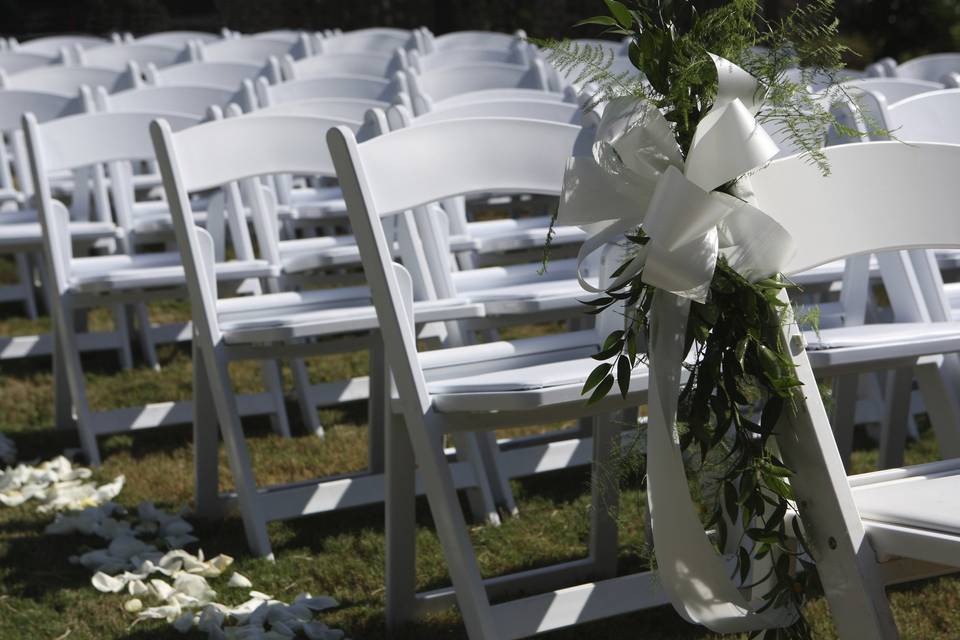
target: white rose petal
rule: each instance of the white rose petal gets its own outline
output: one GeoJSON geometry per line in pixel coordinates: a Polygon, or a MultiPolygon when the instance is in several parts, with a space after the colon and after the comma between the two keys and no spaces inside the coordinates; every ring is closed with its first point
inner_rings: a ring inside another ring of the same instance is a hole
{"type": "Polygon", "coordinates": [[[228,587],[249,588],[253,586],[251,581],[246,577],[240,574],[241,573],[234,572],[230,578],[228,582],[228,587]]]}
{"type": "Polygon", "coordinates": [[[125,602],[124,609],[128,612],[133,613],[137,613],[143,609],[143,605],[142,601],[138,598],[133,598],[125,602]]]}
{"type": "Polygon", "coordinates": [[[106,593],[116,593],[120,591],[126,586],[126,582],[121,578],[108,575],[102,572],[97,572],[91,579],[91,583],[98,591],[106,593]]]}

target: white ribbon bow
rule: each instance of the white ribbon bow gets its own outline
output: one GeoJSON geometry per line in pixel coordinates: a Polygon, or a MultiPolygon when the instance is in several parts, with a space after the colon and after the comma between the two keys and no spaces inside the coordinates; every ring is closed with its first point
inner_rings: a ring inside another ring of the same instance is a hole
{"type": "MultiPolygon", "coordinates": [[[[572,157],[568,163],[559,215],[559,223],[585,225],[593,234],[581,248],[579,261],[638,226],[651,238],[608,288],[616,288],[642,272],[642,281],[658,288],[651,310],[650,360],[647,449],[647,484],[654,545],[660,581],[675,609],[686,619],[722,633],[789,625],[795,618],[794,611],[775,607],[757,613],[764,603],[732,579],[734,564],[718,555],[704,530],[691,498],[675,427],[690,301],[705,301],[719,256],[744,277],[754,282],[782,270],[796,250],[791,237],[782,226],[745,200],[753,199],[749,186],[738,181],[738,198],[714,190],[769,162],[778,152],[777,146],[755,120],[763,98],[760,84],[740,67],[713,55],[719,78],[717,101],[698,126],[685,163],[668,121],[650,103],[630,97],[609,102],[596,132],[592,155],[572,157]]],[[[581,286],[593,292],[600,291],[580,277],[581,286]]],[[[763,563],[754,561],[755,573],[763,563]]]]}
{"type": "MultiPolygon", "coordinates": [[[[685,163],[666,117],[649,102],[633,97],[614,99],[605,106],[596,134],[591,156],[573,156],[568,162],[558,217],[559,223],[585,226],[593,235],[584,243],[579,256],[580,264],[596,250],[639,225],[650,239],[611,286],[623,285],[641,271],[644,283],[699,302],[704,302],[720,254],[740,274],[753,281],[775,274],[792,256],[795,249],[790,236],[779,224],[745,201],[751,194],[742,185],[737,198],[714,190],[769,162],[778,152],[777,145],[754,119],[762,104],[762,85],[743,69],[722,58],[711,55],[718,72],[718,93],[714,105],[698,125],[685,163]]],[[[581,284],[589,291],[600,291],[580,277],[581,284]]]]}

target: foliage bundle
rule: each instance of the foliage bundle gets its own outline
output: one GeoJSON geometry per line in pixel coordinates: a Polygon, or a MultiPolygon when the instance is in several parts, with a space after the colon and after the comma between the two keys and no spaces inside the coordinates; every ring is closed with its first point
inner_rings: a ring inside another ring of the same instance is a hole
{"type": "MultiPolygon", "coordinates": [[[[776,424],[803,392],[783,336],[783,324],[792,318],[783,291],[792,285],[779,273],[756,283],[743,278],[720,257],[705,303],[693,302],[687,328],[688,376],[680,394],[677,420],[684,452],[698,451],[701,469],[707,460],[721,459],[707,495],[709,519],[704,525],[714,531],[718,550],[726,549],[731,522],[737,522],[736,569],[741,581],[769,585],[763,608],[792,607],[798,616],[792,627],[766,630],[764,638],[806,638],[811,633],[801,611],[806,597],[817,586],[816,573],[796,517],[788,536],[787,517],[796,510],[789,481],[792,472],[781,460],[774,445],[776,424]],[[765,575],[755,575],[756,560],[773,558],[765,575]]],[[[732,0],[719,7],[700,11],[692,0],[636,0],[631,4],[605,0],[609,14],[588,19],[578,24],[604,25],[610,34],[628,38],[631,69],[624,69],[611,47],[573,41],[544,41],[552,63],[577,85],[593,84],[593,106],[615,97],[631,95],[656,105],[671,125],[685,159],[700,119],[711,110],[717,91],[717,71],[707,52],[733,61],[758,79],[766,90],[764,104],[756,119],[799,150],[826,175],[830,168],[821,147],[830,128],[845,136],[856,134],[834,118],[829,107],[838,100],[852,100],[837,86],[843,58],[850,52],[840,43],[833,0],[809,0],[778,21],[766,21],[757,0],[732,0]]],[[[626,317],[625,328],[610,334],[595,357],[600,362],[582,389],[595,403],[616,387],[626,397],[632,369],[646,360],[642,350],[655,288],[642,282],[642,274],[588,302],[594,315],[622,305],[626,317]]],[[[640,227],[623,240],[635,249],[649,240],[640,227]]],[[[737,198],[741,192],[739,179],[718,189],[737,198]]],[[[627,251],[628,259],[619,270],[624,270],[636,251],[627,251]]]]}

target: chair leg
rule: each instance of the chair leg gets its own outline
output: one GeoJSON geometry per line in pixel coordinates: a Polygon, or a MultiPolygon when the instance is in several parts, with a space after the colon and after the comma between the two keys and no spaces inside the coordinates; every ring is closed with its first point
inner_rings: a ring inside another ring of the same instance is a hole
{"type": "Polygon", "coordinates": [[[500,451],[495,432],[487,431],[477,434],[479,450],[491,488],[492,494],[496,503],[503,511],[511,516],[516,517],[519,513],[510,483],[510,479],[502,469],[500,462],[500,451]]]}
{"type": "Polygon", "coordinates": [[[470,640],[493,640],[498,638],[497,627],[486,592],[457,495],[452,475],[442,445],[442,434],[431,427],[429,413],[420,424],[407,426],[418,469],[421,475],[457,597],[457,600],[470,640]]]}
{"type": "Polygon", "coordinates": [[[81,446],[91,466],[97,467],[102,463],[93,427],[92,415],[87,404],[85,386],[76,332],[72,324],[73,312],[67,300],[61,299],[60,304],[55,307],[60,312],[53,315],[54,330],[58,335],[56,359],[62,368],[69,392],[69,399],[76,417],[76,424],[81,446]]]}
{"type": "Polygon", "coordinates": [[[945,459],[949,458],[960,457],[960,422],[957,418],[958,410],[954,397],[951,393],[941,369],[946,363],[929,362],[918,365],[914,371],[923,401],[938,443],[940,456],[945,459]]]}
{"type": "Polygon", "coordinates": [[[52,360],[53,377],[54,381],[53,391],[55,420],[55,428],[62,430],[68,430],[76,428],[76,424],[68,379],[66,372],[66,365],[62,354],[61,339],[58,331],[55,328],[52,332],[53,345],[52,360]]]}
{"type": "Polygon", "coordinates": [[[122,369],[129,370],[133,368],[133,361],[131,349],[131,342],[129,329],[130,325],[127,310],[124,305],[116,305],[112,308],[112,312],[114,323],[114,331],[118,339],[118,344],[117,355],[122,369]]]}
{"type": "Polygon", "coordinates": [[[388,431],[391,427],[392,417],[391,407],[392,397],[392,387],[390,370],[386,362],[382,338],[378,335],[374,335],[370,343],[369,352],[369,384],[368,411],[368,470],[372,473],[383,473],[385,469],[385,456],[389,454],[389,438],[388,431]]]}
{"type": "Polygon", "coordinates": [[[852,453],[856,419],[855,415],[858,397],[859,376],[855,374],[837,376],[833,384],[833,399],[834,403],[832,421],[832,425],[839,452],[845,467],[849,472],[850,464],[850,457],[852,453]]]}
{"type": "Polygon", "coordinates": [[[211,397],[216,408],[217,418],[225,445],[234,482],[247,541],[252,553],[258,556],[273,557],[267,532],[266,521],[263,515],[248,450],[245,441],[235,395],[230,382],[227,360],[218,346],[208,349],[202,349],[211,397]]]}
{"type": "Polygon", "coordinates": [[[195,515],[205,518],[218,518],[223,514],[219,494],[219,434],[216,410],[212,400],[208,373],[199,349],[193,348],[193,430],[195,486],[195,515]]]}
{"type": "Polygon", "coordinates": [[[284,438],[291,438],[291,432],[284,397],[282,379],[277,360],[261,361],[261,376],[265,387],[270,395],[273,412],[270,416],[271,425],[274,432],[284,438]]]}
{"type": "Polygon", "coordinates": [[[415,464],[409,436],[403,420],[397,418],[386,432],[385,487],[385,548],[386,623],[388,631],[393,630],[412,619],[414,610],[416,590],[416,526],[415,517],[416,501],[415,464]]]}
{"type": "Polygon", "coordinates": [[[476,480],[476,486],[466,490],[467,499],[473,519],[477,522],[484,522],[494,525],[499,525],[501,521],[492,489],[491,478],[488,476],[481,451],[480,434],[459,432],[452,435],[453,441],[458,459],[468,463],[473,468],[476,480]]]}
{"type": "Polygon", "coordinates": [[[888,377],[887,392],[887,409],[885,413],[885,419],[881,432],[878,468],[885,469],[902,466],[907,434],[907,420],[909,412],[913,379],[913,368],[902,368],[892,371],[888,377]]]}
{"type": "Polygon", "coordinates": [[[591,478],[592,499],[591,516],[590,556],[593,561],[598,578],[603,579],[615,577],[617,571],[618,547],[619,478],[614,467],[613,456],[619,444],[620,428],[615,416],[604,414],[594,418],[591,478]]]}
{"type": "Polygon", "coordinates": [[[15,253],[15,264],[19,283],[22,288],[24,296],[23,301],[26,314],[29,320],[37,320],[38,314],[36,300],[34,294],[32,272],[27,254],[22,253],[15,253]]]}
{"type": "Polygon", "coordinates": [[[137,333],[141,349],[148,366],[152,369],[158,371],[160,370],[159,360],[158,360],[152,334],[152,328],[146,304],[142,303],[134,304],[135,315],[137,322],[137,333]]]}
{"type": "Polygon", "coordinates": [[[321,438],[324,436],[324,430],[319,417],[318,411],[310,392],[311,385],[305,362],[301,359],[295,359],[288,362],[292,374],[294,387],[304,426],[310,432],[321,438]]]}

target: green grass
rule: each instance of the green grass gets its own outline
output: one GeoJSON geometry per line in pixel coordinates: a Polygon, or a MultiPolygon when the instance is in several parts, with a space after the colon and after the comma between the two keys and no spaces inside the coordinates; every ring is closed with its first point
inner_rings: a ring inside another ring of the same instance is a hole
{"type": "MultiPolygon", "coordinates": [[[[323,618],[356,640],[384,638],[383,509],[374,506],[269,525],[276,556],[275,564],[248,556],[239,520],[235,516],[221,522],[195,522],[206,554],[226,553],[236,558],[235,569],[252,579],[256,589],[286,600],[303,591],[332,595],[342,604],[323,618]]],[[[69,556],[102,543],[94,538],[44,536],[42,530],[48,519],[29,504],[16,508],[0,508],[0,640],[52,638],[90,639],[183,637],[164,623],[146,623],[129,628],[132,617],[121,609],[124,596],[98,594],[90,585],[88,570],[68,564],[69,556]]],[[[572,470],[514,482],[521,515],[498,528],[478,526],[471,529],[484,574],[490,576],[584,556],[588,530],[589,491],[583,470],[572,470]]],[[[360,469],[366,464],[365,406],[357,404],[321,413],[328,432],[324,440],[300,433],[288,441],[272,435],[265,420],[252,420],[245,425],[259,483],[283,482],[360,469]]],[[[131,507],[149,499],[166,508],[176,508],[191,501],[192,484],[190,430],[187,426],[100,439],[105,462],[97,477],[105,480],[123,472],[128,480],[118,502],[131,507]]],[[[0,428],[17,442],[22,460],[51,457],[78,443],[74,434],[52,430],[50,360],[0,364],[0,428]]],[[[97,408],[190,396],[189,351],[182,347],[161,347],[162,372],[142,368],[120,373],[111,353],[86,358],[90,395],[97,408]]],[[[891,595],[902,637],[927,640],[960,638],[960,579],[944,578],[898,588],[891,595]]],[[[664,607],[545,636],[549,638],[625,638],[687,639],[720,637],[684,623],[671,609],[664,607]]],[[[426,503],[420,501],[418,511],[418,587],[429,588],[450,584],[426,503]]],[[[643,567],[642,495],[636,487],[627,487],[623,499],[621,571],[629,572],[643,567]]],[[[466,637],[459,616],[453,610],[410,626],[396,637],[423,640],[466,637]]],[[[312,376],[320,380],[366,369],[365,355],[349,354],[311,363],[312,376]]],[[[825,600],[811,602],[808,612],[819,638],[835,638],[825,600]]],[[[936,448],[929,433],[907,450],[909,463],[936,458],[936,448]]],[[[0,336],[42,329],[47,323],[0,319],[0,336]]],[[[241,391],[259,386],[256,367],[238,366],[234,372],[241,391]]],[[[854,470],[869,470],[876,461],[876,451],[864,447],[855,453],[854,470]]],[[[183,307],[168,305],[154,308],[154,317],[183,317],[183,307]]],[[[221,457],[223,487],[229,487],[229,472],[221,457]]],[[[515,331],[514,335],[544,331],[538,327],[515,331]]],[[[105,316],[95,316],[92,325],[107,321],[105,316]]],[[[298,418],[294,403],[289,404],[292,419],[298,418]]]]}

